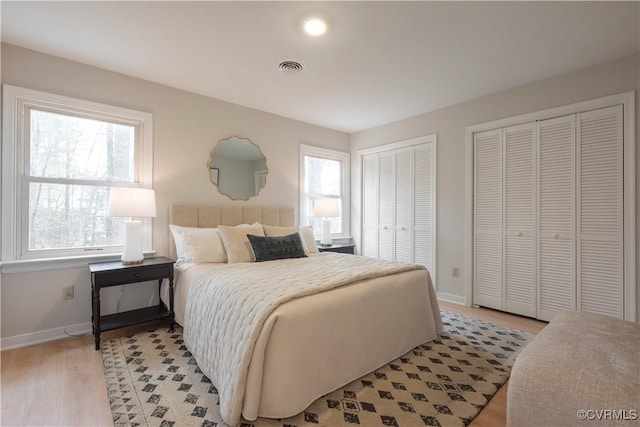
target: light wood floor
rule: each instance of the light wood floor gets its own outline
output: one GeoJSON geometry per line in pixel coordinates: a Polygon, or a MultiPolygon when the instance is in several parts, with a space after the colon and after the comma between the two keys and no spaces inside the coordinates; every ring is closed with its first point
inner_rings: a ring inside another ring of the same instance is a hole
{"type": "MultiPolygon", "coordinates": [[[[18,349],[0,352],[1,378],[1,401],[0,424],[4,426],[113,426],[104,380],[101,352],[94,350],[93,336],[85,335],[18,349]]],[[[494,323],[536,334],[545,326],[543,322],[486,309],[472,308],[441,302],[441,308],[494,323]]],[[[477,427],[497,427],[506,425],[506,397],[507,385],[506,383],[470,425],[477,427]]],[[[103,334],[104,339],[148,329],[148,325],[123,329],[103,334]]]]}

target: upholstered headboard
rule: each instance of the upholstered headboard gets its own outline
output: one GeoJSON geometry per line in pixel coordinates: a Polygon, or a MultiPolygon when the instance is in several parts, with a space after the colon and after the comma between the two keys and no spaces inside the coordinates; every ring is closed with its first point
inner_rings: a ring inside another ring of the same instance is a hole
{"type": "MultiPolygon", "coordinates": [[[[293,226],[295,221],[294,208],[265,207],[257,206],[199,206],[171,205],[170,210],[169,223],[183,226],[205,228],[214,228],[220,225],[227,225],[232,226],[240,224],[252,224],[255,222],[268,225],[289,226],[293,226]]],[[[176,260],[176,255],[175,244],[170,232],[169,243],[169,257],[176,260]]]]}

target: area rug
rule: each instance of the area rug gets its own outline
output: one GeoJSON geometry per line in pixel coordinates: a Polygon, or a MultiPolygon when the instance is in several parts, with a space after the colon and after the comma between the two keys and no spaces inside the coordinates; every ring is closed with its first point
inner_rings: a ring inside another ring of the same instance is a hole
{"type": "MultiPolygon", "coordinates": [[[[529,334],[449,312],[443,311],[444,332],[435,340],[420,346],[372,373],[320,398],[299,415],[290,418],[278,420],[260,418],[255,422],[243,421],[241,427],[330,426],[395,426],[399,427],[434,426],[467,426],[508,378],[516,356],[533,337],[529,334]]],[[[102,341],[104,372],[115,426],[175,427],[190,426],[212,427],[226,425],[220,418],[217,389],[200,370],[183,342],[181,329],[170,332],[165,328],[139,333],[132,336],[102,341]]]]}

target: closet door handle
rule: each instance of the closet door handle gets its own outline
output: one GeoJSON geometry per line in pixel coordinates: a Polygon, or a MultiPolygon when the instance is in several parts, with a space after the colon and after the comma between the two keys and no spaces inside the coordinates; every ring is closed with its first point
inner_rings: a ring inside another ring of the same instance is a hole
{"type": "Polygon", "coordinates": [[[561,236],[557,233],[553,233],[552,237],[555,239],[557,239],[561,236]]]}
{"type": "Polygon", "coordinates": [[[517,232],[516,235],[517,236],[519,237],[522,236],[522,232],[517,232]]]}

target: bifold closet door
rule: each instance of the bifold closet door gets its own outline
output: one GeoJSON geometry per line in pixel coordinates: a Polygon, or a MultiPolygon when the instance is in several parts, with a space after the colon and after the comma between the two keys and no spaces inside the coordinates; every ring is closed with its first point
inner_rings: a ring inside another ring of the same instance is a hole
{"type": "Polygon", "coordinates": [[[503,210],[502,189],[502,129],[474,134],[474,232],[473,299],[475,304],[497,309],[502,309],[503,296],[502,287],[502,214],[503,210]]]}
{"type": "Polygon", "coordinates": [[[623,172],[623,163],[622,106],[616,106],[577,114],[577,149],[578,169],[577,192],[579,213],[577,227],[578,231],[577,240],[578,310],[624,318],[624,273],[623,172]]]}
{"type": "Polygon", "coordinates": [[[624,163],[623,106],[619,105],[526,124],[474,134],[474,213],[473,300],[476,304],[550,321],[560,312],[571,309],[625,318],[625,298],[624,163]]]}
{"type": "Polygon", "coordinates": [[[379,170],[378,202],[378,258],[389,260],[394,260],[394,255],[395,244],[394,233],[395,229],[394,216],[395,180],[394,152],[383,152],[379,154],[378,166],[379,170]]]}
{"type": "Polygon", "coordinates": [[[363,182],[362,187],[363,196],[362,211],[363,209],[362,218],[363,223],[362,228],[362,245],[361,252],[363,256],[378,258],[378,158],[377,154],[363,155],[362,166],[362,178],[363,182]]]}
{"type": "Polygon", "coordinates": [[[527,316],[535,317],[537,313],[536,271],[537,273],[536,252],[536,123],[527,124],[505,128],[503,132],[504,153],[504,292],[503,309],[509,312],[527,316]]]}
{"type": "Polygon", "coordinates": [[[413,175],[414,179],[413,216],[413,262],[427,267],[435,280],[434,259],[435,243],[434,239],[435,221],[434,207],[435,195],[435,152],[433,143],[413,146],[413,175]]]}
{"type": "Polygon", "coordinates": [[[575,232],[575,115],[539,121],[539,154],[538,159],[539,211],[538,252],[539,268],[538,291],[538,318],[549,322],[559,311],[576,308],[575,232]]]}
{"type": "Polygon", "coordinates": [[[394,259],[399,261],[408,262],[413,262],[412,221],[413,223],[413,196],[414,192],[413,179],[413,147],[398,149],[395,153],[395,217],[395,250],[394,259]]]}
{"type": "Polygon", "coordinates": [[[410,145],[404,145],[362,155],[362,236],[361,253],[366,256],[421,264],[428,268],[435,280],[434,266],[435,180],[435,141],[410,145]]]}

